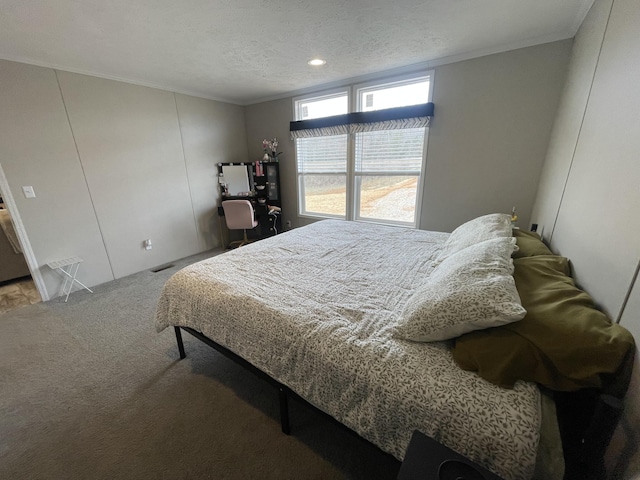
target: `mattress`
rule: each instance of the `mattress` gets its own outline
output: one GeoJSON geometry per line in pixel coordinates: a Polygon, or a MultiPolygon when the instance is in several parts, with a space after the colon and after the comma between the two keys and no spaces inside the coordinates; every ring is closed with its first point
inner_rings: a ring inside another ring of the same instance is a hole
{"type": "Polygon", "coordinates": [[[324,220],[223,254],[184,268],[169,279],[158,302],[156,330],[178,325],[193,328],[237,354],[383,450],[402,460],[413,430],[418,429],[506,479],[526,479],[533,477],[541,421],[539,389],[533,384],[518,381],[513,389],[503,389],[457,367],[452,357],[449,342],[416,343],[393,338],[393,328],[411,293],[434,270],[434,260],[449,234],[336,220],[324,220]]]}

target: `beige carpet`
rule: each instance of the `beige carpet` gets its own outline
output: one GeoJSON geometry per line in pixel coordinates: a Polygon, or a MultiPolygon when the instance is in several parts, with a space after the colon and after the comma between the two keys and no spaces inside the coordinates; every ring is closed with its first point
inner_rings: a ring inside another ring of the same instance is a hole
{"type": "Polygon", "coordinates": [[[179,361],[173,331],[155,332],[153,322],[154,307],[164,281],[180,267],[205,256],[199,256],[179,262],[172,268],[158,273],[144,272],[96,287],[93,295],[85,291],[73,293],[66,304],[58,300],[26,306],[0,315],[0,478],[7,479],[353,479],[394,479],[400,462],[296,400],[290,402],[292,436],[280,433],[277,390],[185,333],[186,360],[179,361]]]}

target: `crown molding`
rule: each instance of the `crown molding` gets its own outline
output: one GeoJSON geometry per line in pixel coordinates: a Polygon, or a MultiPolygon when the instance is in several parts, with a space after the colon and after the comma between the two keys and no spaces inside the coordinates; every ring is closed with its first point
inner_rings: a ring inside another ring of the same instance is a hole
{"type": "Polygon", "coordinates": [[[573,38],[589,10],[594,0],[590,0],[583,4],[570,30],[540,37],[536,37],[468,52],[441,57],[405,66],[315,85],[266,97],[260,97],[245,101],[238,101],[213,95],[209,95],[177,88],[171,86],[90,71],[47,62],[43,62],[24,57],[13,57],[0,55],[1,59],[37,66],[127,83],[220,102],[242,106],[246,106],[308,94],[359,83],[433,69],[440,66],[490,55],[553,42],[573,38]]]}
{"type": "Polygon", "coordinates": [[[121,82],[139,86],[157,89],[170,92],[226,103],[244,106],[245,104],[240,102],[221,97],[181,89],[166,85],[111,75],[98,72],[80,69],[54,63],[38,61],[25,57],[18,57],[0,54],[0,60],[5,60],[41,67],[99,78],[121,82]]]}
{"type": "Polygon", "coordinates": [[[576,35],[585,18],[595,2],[595,0],[585,0],[581,5],[576,15],[572,24],[571,30],[573,34],[572,33],[572,37],[576,35]]]}

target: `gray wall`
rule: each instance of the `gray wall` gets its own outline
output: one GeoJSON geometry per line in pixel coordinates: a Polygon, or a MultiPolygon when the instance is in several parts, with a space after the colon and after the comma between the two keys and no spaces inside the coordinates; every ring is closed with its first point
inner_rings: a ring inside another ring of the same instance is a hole
{"type": "Polygon", "coordinates": [[[219,244],[217,212],[218,189],[216,178],[218,162],[247,160],[243,107],[98,78],[0,60],[0,160],[50,297],[59,294],[60,279],[46,267],[46,262],[76,255],[84,259],[79,276],[83,282],[91,286],[209,249],[219,244]],[[22,185],[33,185],[37,198],[25,199],[21,191],[22,185]],[[147,237],[153,241],[153,250],[144,250],[142,243],[147,237]]]}
{"type": "MultiPolygon", "coordinates": [[[[640,257],[640,186],[640,132],[637,115],[640,110],[640,58],[637,47],[638,32],[640,28],[640,4],[635,0],[596,0],[576,38],[568,79],[549,148],[532,218],[545,228],[543,233],[554,251],[571,259],[577,283],[590,293],[615,320],[619,315],[640,257]]],[[[632,386],[627,396],[625,417],[610,449],[610,468],[618,474],[615,478],[638,478],[640,467],[637,438],[640,433],[640,378],[636,363],[632,386]]],[[[620,323],[631,331],[636,339],[640,338],[640,282],[636,282],[620,323]]]]}
{"type": "MultiPolygon", "coordinates": [[[[528,225],[548,141],[565,77],[572,41],[566,40],[436,67],[434,82],[435,115],[429,135],[424,195],[420,228],[441,231],[450,231],[463,222],[479,215],[496,211],[509,212],[515,205],[520,215],[520,225],[528,225]]],[[[294,227],[311,221],[297,217],[296,180],[293,143],[289,138],[288,126],[293,117],[292,98],[246,106],[246,121],[250,158],[254,160],[262,156],[261,139],[277,136],[281,141],[283,155],[280,163],[283,186],[283,220],[291,220],[294,227]]]]}
{"type": "Polygon", "coordinates": [[[435,105],[435,117],[429,133],[425,189],[422,210],[421,228],[428,230],[449,231],[470,219],[490,212],[510,212],[515,205],[519,215],[519,226],[527,226],[554,118],[564,82],[572,41],[565,40],[446,65],[436,68],[433,97],[435,105]]]}

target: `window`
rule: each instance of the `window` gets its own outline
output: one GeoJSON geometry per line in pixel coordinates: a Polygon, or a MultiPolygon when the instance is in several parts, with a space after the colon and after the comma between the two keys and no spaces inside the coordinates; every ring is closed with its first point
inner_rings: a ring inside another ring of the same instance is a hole
{"type": "MultiPolygon", "coordinates": [[[[296,139],[296,151],[298,178],[299,204],[299,212],[303,214],[319,216],[344,218],[346,210],[347,161],[348,139],[347,134],[296,139]]],[[[346,90],[334,94],[302,100],[296,103],[296,119],[307,120],[332,116],[348,113],[348,94],[346,90]]]]}
{"type": "Polygon", "coordinates": [[[423,121],[416,122],[416,118],[404,117],[386,120],[387,112],[395,111],[399,107],[422,106],[430,101],[430,75],[405,80],[357,86],[320,96],[308,97],[295,100],[296,123],[305,124],[304,133],[299,132],[295,139],[299,198],[299,214],[303,216],[340,218],[412,226],[417,226],[425,157],[425,140],[427,129],[423,121]],[[353,117],[350,113],[381,111],[374,120],[370,116],[353,117]],[[351,112],[349,106],[352,102],[352,91],[355,98],[355,108],[351,112]]]}

